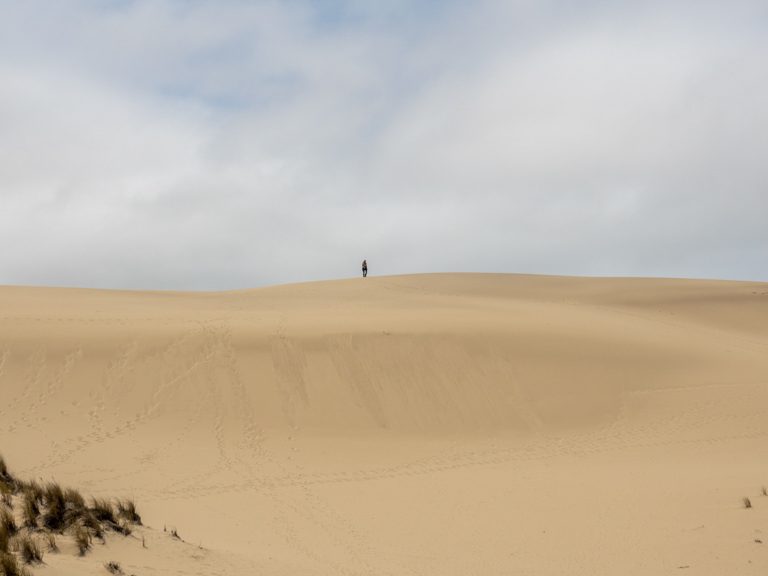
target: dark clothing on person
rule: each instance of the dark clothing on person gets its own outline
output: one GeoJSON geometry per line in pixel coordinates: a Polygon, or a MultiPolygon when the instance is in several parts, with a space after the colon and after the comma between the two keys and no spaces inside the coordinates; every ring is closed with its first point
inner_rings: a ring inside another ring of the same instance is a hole
{"type": "Polygon", "coordinates": [[[362,264],[362,269],[363,277],[367,277],[368,268],[367,266],[367,262],[365,259],[362,264]]]}

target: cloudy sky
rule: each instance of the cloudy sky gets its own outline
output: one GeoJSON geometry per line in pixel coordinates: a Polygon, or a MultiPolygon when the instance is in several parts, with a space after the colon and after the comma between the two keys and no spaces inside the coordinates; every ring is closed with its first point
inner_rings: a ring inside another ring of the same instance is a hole
{"type": "Polygon", "coordinates": [[[556,0],[305,0],[0,0],[0,284],[40,284],[124,288],[225,289],[358,275],[360,261],[367,257],[372,275],[443,271],[679,276],[768,280],[768,5],[764,0],[611,2],[556,0]]]}

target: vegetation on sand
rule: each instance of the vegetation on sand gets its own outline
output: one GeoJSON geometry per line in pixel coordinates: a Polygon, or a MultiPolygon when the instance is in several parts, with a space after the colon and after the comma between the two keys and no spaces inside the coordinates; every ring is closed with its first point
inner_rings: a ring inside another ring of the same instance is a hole
{"type": "MultiPolygon", "coordinates": [[[[64,487],[53,481],[42,484],[34,480],[25,481],[15,477],[9,470],[4,458],[0,455],[0,576],[32,576],[23,564],[40,564],[44,558],[41,544],[46,545],[48,553],[60,551],[55,535],[64,535],[73,541],[80,555],[84,555],[91,549],[94,537],[104,540],[106,530],[126,535],[132,534],[132,525],[141,525],[141,518],[132,499],[114,501],[107,498],[92,498],[89,503],[78,490],[64,487]]],[[[115,574],[123,574],[119,564],[111,562],[105,567],[115,574]]]]}

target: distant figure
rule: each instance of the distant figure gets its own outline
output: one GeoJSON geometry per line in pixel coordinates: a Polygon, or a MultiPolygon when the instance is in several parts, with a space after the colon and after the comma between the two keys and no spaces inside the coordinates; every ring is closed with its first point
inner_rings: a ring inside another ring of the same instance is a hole
{"type": "Polygon", "coordinates": [[[362,273],[364,278],[367,277],[368,268],[367,265],[367,261],[365,260],[363,260],[362,265],[362,273]]]}

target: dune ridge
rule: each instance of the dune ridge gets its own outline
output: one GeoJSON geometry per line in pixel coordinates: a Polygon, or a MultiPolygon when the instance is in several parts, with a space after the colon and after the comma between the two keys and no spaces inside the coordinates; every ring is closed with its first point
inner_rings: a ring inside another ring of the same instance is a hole
{"type": "MultiPolygon", "coordinates": [[[[0,286],[0,450],[25,475],[57,478],[91,491],[135,497],[150,527],[170,522],[230,560],[225,572],[209,564],[204,572],[187,555],[179,558],[180,573],[352,574],[667,573],[689,566],[698,574],[761,573],[768,565],[758,530],[767,530],[768,497],[762,501],[759,487],[768,482],[765,408],[768,404],[768,283],[634,278],[584,278],[481,274],[430,274],[330,281],[218,293],[138,292],[0,286]],[[747,512],[740,505],[746,495],[756,504],[747,512]]],[[[155,573],[137,551],[127,551],[123,564],[138,574],[155,573]]],[[[45,573],[69,574],[52,560],[45,573]]]]}

